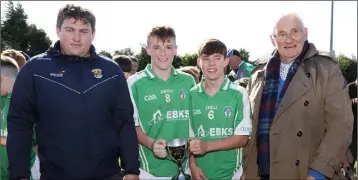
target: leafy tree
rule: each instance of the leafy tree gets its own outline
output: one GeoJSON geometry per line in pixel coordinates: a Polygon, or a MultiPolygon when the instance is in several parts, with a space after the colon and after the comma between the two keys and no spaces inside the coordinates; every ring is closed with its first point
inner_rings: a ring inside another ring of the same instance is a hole
{"type": "Polygon", "coordinates": [[[12,1],[8,1],[5,5],[6,6],[4,18],[1,21],[1,50],[10,49],[20,50],[26,52],[30,57],[43,52],[48,49],[52,42],[46,34],[42,29],[38,29],[35,25],[29,25],[27,22],[28,17],[23,8],[21,4],[17,3],[15,6],[12,1]]]}
{"type": "Polygon", "coordinates": [[[33,56],[44,52],[44,51],[48,49],[52,42],[51,41],[47,36],[45,31],[41,29],[37,29],[36,25],[32,24],[29,27],[28,45],[28,49],[24,51],[27,51],[29,56],[33,56]]]}
{"type": "Polygon", "coordinates": [[[183,62],[182,57],[178,56],[175,56],[173,60],[173,63],[172,64],[174,68],[179,68],[179,67],[183,66],[183,62]]]}
{"type": "Polygon", "coordinates": [[[250,54],[246,49],[241,48],[239,49],[239,53],[240,55],[242,60],[246,62],[249,62],[250,54]]]}
{"type": "Polygon", "coordinates": [[[131,48],[125,48],[123,49],[114,51],[114,56],[117,55],[122,55],[133,56],[134,54],[134,53],[131,48]]]}
{"type": "Polygon", "coordinates": [[[112,59],[112,56],[110,52],[103,50],[98,53],[99,54],[100,54],[109,58],[112,59]]]}
{"type": "Polygon", "coordinates": [[[357,78],[357,59],[353,59],[349,58],[348,57],[343,55],[339,55],[337,58],[343,75],[348,83],[355,81],[357,78]]]}
{"type": "Polygon", "coordinates": [[[138,59],[139,63],[138,71],[143,70],[147,65],[148,64],[151,62],[151,58],[147,53],[144,47],[145,46],[142,46],[141,50],[142,51],[138,54],[134,56],[138,59]]]}
{"type": "Polygon", "coordinates": [[[182,57],[182,61],[184,62],[182,62],[183,66],[195,66],[197,65],[197,61],[198,55],[195,53],[191,54],[186,54],[182,57]]]}

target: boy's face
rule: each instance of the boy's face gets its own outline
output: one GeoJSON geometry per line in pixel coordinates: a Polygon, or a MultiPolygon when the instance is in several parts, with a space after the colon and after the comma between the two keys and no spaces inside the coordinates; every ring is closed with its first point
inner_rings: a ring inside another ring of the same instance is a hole
{"type": "Polygon", "coordinates": [[[132,62],[132,66],[131,73],[132,75],[136,73],[138,69],[138,62],[132,62]]]}
{"type": "Polygon", "coordinates": [[[150,37],[148,46],[146,49],[147,53],[151,56],[152,67],[153,66],[158,69],[162,70],[166,70],[170,69],[175,55],[176,55],[177,51],[176,43],[174,39],[175,38],[171,38],[165,41],[166,42],[161,41],[156,37],[150,37]]]}
{"type": "Polygon", "coordinates": [[[16,76],[15,73],[18,71],[15,68],[11,67],[1,67],[1,71],[0,86],[0,95],[2,96],[6,95],[11,92],[13,87],[16,76]]]}
{"type": "Polygon", "coordinates": [[[215,54],[209,55],[204,54],[199,57],[197,61],[198,65],[202,70],[205,79],[210,80],[216,80],[220,78],[222,76],[224,76],[224,68],[228,65],[229,61],[229,59],[224,57],[224,55],[216,53],[215,54]]]}

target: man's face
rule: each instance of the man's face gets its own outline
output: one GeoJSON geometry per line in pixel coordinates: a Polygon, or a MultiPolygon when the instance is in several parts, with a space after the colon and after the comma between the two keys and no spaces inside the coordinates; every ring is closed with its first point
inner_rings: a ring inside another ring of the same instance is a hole
{"type": "Polygon", "coordinates": [[[95,33],[92,29],[90,24],[89,23],[85,24],[82,20],[77,20],[73,18],[68,18],[63,21],[61,28],[57,28],[57,34],[60,40],[61,46],[61,51],[67,55],[71,55],[84,57],[89,54],[88,53],[95,35],[95,33]]]}
{"type": "Polygon", "coordinates": [[[173,37],[169,39],[164,42],[155,37],[150,37],[148,46],[146,49],[147,53],[151,56],[152,67],[153,66],[158,69],[162,70],[166,70],[170,69],[175,55],[176,55],[177,51],[176,43],[173,37]]]}
{"type": "Polygon", "coordinates": [[[136,73],[138,69],[138,62],[132,62],[132,66],[131,73],[132,75],[136,73]]]}
{"type": "Polygon", "coordinates": [[[219,54],[216,53],[209,56],[204,54],[199,57],[197,62],[199,67],[201,68],[204,76],[207,80],[216,80],[220,78],[222,76],[224,76],[224,68],[228,65],[229,61],[229,59],[224,57],[223,55],[219,54]]]}
{"type": "Polygon", "coordinates": [[[232,70],[236,70],[241,62],[241,58],[235,55],[233,55],[229,57],[229,65],[232,70]]]}
{"type": "Polygon", "coordinates": [[[307,29],[302,27],[302,25],[298,19],[292,16],[289,16],[281,18],[277,24],[276,30],[274,34],[274,36],[271,36],[271,40],[274,46],[277,48],[280,55],[284,60],[294,60],[301,52],[303,48],[305,40],[307,39],[307,29]]]}

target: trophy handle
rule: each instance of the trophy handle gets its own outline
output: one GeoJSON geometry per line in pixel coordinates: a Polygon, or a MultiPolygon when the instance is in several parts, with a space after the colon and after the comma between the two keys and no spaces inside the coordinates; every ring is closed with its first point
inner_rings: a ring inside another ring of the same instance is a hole
{"type": "Polygon", "coordinates": [[[167,160],[171,160],[176,162],[176,161],[171,155],[169,151],[169,147],[168,146],[164,147],[166,148],[167,154],[166,158],[167,160]]]}

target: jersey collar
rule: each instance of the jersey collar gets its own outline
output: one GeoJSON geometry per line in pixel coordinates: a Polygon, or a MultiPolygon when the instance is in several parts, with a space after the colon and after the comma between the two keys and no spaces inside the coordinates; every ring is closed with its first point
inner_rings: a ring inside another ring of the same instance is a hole
{"type": "MultiPolygon", "coordinates": [[[[145,69],[144,72],[145,70],[146,75],[152,79],[156,77],[156,76],[152,70],[152,68],[151,64],[148,64],[145,69]]],[[[174,76],[178,75],[177,71],[172,65],[171,67],[171,76],[174,76]]]]}
{"type": "MultiPolygon", "coordinates": [[[[228,89],[230,85],[230,81],[225,74],[224,79],[221,85],[220,90],[224,91],[228,90],[228,89]]],[[[204,91],[203,82],[205,81],[205,77],[203,77],[200,83],[198,90],[199,93],[203,93],[204,91]]]]}

